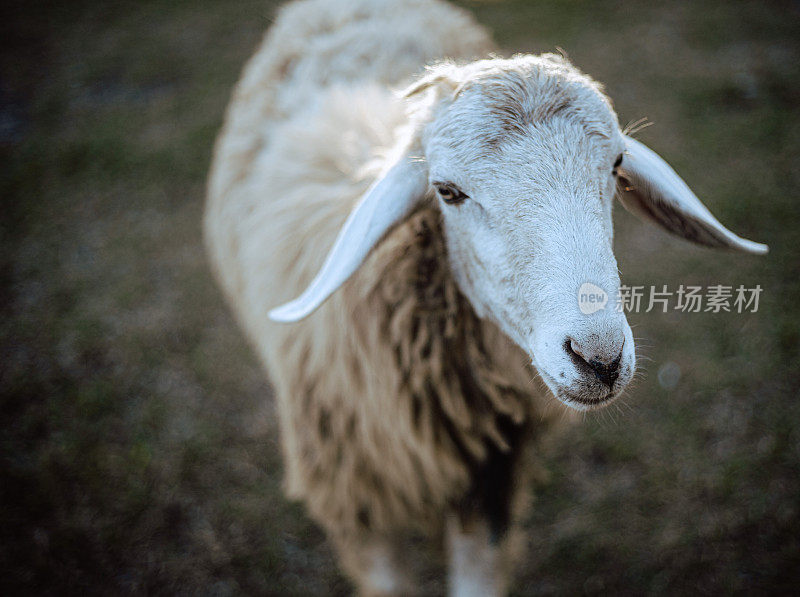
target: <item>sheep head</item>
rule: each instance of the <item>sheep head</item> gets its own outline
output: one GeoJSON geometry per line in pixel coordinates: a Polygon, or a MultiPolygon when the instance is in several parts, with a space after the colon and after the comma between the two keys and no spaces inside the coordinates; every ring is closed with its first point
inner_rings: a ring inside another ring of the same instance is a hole
{"type": "Polygon", "coordinates": [[[766,247],[740,238],[721,225],[661,157],[621,132],[615,113],[599,86],[559,55],[521,56],[508,59],[489,59],[461,66],[447,63],[433,67],[404,93],[410,105],[410,124],[386,170],[351,213],[323,267],[308,289],[297,299],[269,313],[275,321],[297,321],[312,312],[354,272],[381,237],[433,189],[442,212],[450,263],[456,282],[479,316],[493,321],[527,353],[552,393],[568,406],[580,410],[594,409],[615,399],[631,379],[635,368],[635,346],[629,325],[616,304],[620,283],[613,247],[612,202],[616,194],[630,210],[695,243],[756,253],[766,252],[766,247]],[[578,300],[581,292],[593,293],[604,306],[586,310],[578,300]]]}

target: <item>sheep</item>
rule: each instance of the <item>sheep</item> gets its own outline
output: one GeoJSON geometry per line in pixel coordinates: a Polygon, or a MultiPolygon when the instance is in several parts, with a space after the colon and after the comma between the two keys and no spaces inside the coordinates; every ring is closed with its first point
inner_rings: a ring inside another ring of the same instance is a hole
{"type": "Polygon", "coordinates": [[[612,244],[612,197],[668,231],[703,245],[763,254],[767,247],[741,238],[722,226],[661,157],[623,133],[602,87],[559,55],[498,57],[487,32],[464,11],[437,0],[301,0],[284,6],[238,82],[215,148],[204,221],[206,242],[213,269],[235,314],[271,379],[277,401],[287,496],[303,501],[312,517],[326,530],[343,567],[363,595],[410,592],[412,584],[401,545],[406,532],[444,532],[448,543],[450,588],[454,595],[498,595],[508,589],[528,488],[538,469],[537,444],[570,411],[600,409],[618,397],[635,371],[635,344],[624,314],[610,306],[588,316],[579,311],[575,291],[587,282],[614,298],[620,285],[612,244]]]}

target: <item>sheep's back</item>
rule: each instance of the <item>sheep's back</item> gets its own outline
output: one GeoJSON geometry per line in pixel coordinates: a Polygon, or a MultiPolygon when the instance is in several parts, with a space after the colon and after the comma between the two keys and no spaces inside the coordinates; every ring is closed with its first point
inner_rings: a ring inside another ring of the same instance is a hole
{"type": "Polygon", "coordinates": [[[435,0],[303,0],[285,5],[245,69],[228,108],[225,125],[217,141],[209,182],[204,232],[212,266],[239,319],[256,346],[268,341],[272,327],[267,316],[268,309],[297,296],[317,271],[349,211],[380,170],[382,153],[392,144],[396,128],[405,122],[404,108],[391,89],[422,69],[423,64],[446,57],[464,59],[487,52],[491,45],[487,33],[464,11],[435,0]]]}
{"type": "Polygon", "coordinates": [[[368,83],[400,88],[426,64],[446,58],[464,60],[484,56],[493,48],[489,35],[466,11],[435,0],[302,0],[286,4],[279,12],[276,21],[245,68],[228,109],[225,126],[217,144],[210,183],[210,194],[214,196],[223,194],[249,174],[258,155],[275,135],[273,126],[310,107],[327,87],[368,83]]]}

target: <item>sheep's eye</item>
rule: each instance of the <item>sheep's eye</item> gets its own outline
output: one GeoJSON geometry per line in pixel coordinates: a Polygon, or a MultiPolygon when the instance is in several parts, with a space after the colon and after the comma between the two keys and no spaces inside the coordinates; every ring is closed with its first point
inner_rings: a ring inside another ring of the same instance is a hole
{"type": "Polygon", "coordinates": [[[618,168],[621,164],[623,160],[623,154],[620,154],[614,163],[612,173],[615,177],[616,176],[618,172],[617,171],[618,168]]]}
{"type": "Polygon", "coordinates": [[[461,204],[463,201],[469,197],[457,187],[451,183],[440,183],[438,182],[433,184],[442,200],[448,204],[461,204]]]}

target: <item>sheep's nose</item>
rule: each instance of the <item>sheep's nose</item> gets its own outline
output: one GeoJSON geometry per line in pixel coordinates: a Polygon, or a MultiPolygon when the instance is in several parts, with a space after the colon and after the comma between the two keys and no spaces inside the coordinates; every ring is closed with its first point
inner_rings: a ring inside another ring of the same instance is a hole
{"type": "Polygon", "coordinates": [[[622,356],[622,351],[621,347],[613,358],[604,357],[586,346],[579,343],[569,337],[565,343],[565,348],[578,368],[584,370],[590,370],[603,383],[611,389],[619,375],[620,364],[622,356]]]}

